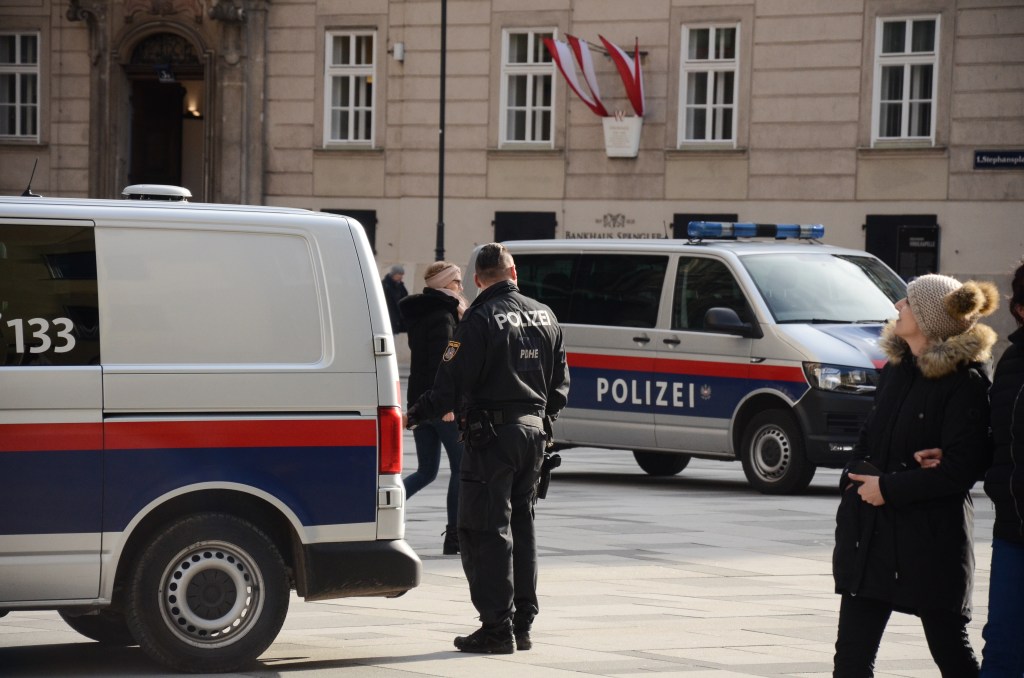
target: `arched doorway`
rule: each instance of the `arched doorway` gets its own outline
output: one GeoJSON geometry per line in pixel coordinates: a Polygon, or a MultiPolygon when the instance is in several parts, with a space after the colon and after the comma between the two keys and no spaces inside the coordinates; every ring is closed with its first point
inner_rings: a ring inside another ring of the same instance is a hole
{"type": "Polygon", "coordinates": [[[130,125],[127,180],[129,184],[154,183],[186,186],[199,201],[205,198],[204,164],[207,102],[204,67],[191,43],[180,35],[165,32],[149,35],[137,44],[124,68],[128,81],[130,125]]]}

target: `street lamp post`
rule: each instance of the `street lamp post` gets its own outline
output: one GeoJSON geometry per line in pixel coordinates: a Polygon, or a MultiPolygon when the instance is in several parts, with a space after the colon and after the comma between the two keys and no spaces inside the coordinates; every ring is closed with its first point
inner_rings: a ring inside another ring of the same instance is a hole
{"type": "Polygon", "coordinates": [[[447,0],[441,0],[440,77],[439,123],[438,182],[438,217],[436,229],[436,239],[435,258],[438,262],[444,259],[444,185],[445,163],[445,112],[446,90],[446,39],[447,17],[447,0]]]}

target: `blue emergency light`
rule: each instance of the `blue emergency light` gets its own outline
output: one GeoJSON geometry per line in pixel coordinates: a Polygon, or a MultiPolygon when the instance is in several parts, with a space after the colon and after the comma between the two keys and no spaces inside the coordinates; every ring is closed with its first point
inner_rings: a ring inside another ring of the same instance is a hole
{"type": "Polygon", "coordinates": [[[789,238],[812,239],[821,239],[824,234],[824,226],[820,224],[803,225],[799,224],[762,224],[747,222],[718,222],[692,221],[688,224],[687,235],[692,239],[714,239],[748,237],[760,237],[782,239],[789,238]]]}

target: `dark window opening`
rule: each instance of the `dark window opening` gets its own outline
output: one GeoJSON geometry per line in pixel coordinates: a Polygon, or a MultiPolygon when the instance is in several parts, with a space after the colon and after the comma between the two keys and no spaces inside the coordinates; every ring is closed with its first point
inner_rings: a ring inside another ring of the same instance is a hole
{"type": "Polygon", "coordinates": [[[865,250],[879,258],[905,280],[909,280],[917,276],[938,271],[939,263],[938,259],[940,231],[936,215],[867,215],[865,227],[865,250]]]}
{"type": "Polygon", "coordinates": [[[497,211],[493,223],[495,230],[495,242],[502,242],[514,240],[554,239],[557,225],[556,213],[552,212],[535,212],[497,211]]]}

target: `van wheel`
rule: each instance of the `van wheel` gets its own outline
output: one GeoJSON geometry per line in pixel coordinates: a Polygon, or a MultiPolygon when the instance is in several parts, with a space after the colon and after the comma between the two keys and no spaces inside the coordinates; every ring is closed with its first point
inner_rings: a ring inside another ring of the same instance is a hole
{"type": "Polygon", "coordinates": [[[639,450],[634,450],[633,455],[641,469],[653,476],[670,476],[681,472],[688,464],[691,456],[683,454],[669,453],[639,450]]]}
{"type": "Polygon", "coordinates": [[[78,614],[64,610],[58,610],[58,614],[73,630],[90,639],[105,645],[114,646],[129,646],[137,644],[129,629],[123,613],[104,608],[96,613],[78,614]]]}
{"type": "Polygon", "coordinates": [[[189,672],[223,672],[235,670],[255,659],[271,645],[283,624],[289,602],[290,588],[283,560],[273,542],[250,522],[225,514],[198,514],[173,523],[144,550],[135,564],[127,596],[127,624],[141,647],[151,658],[174,669],[189,672]]]}
{"type": "Polygon", "coordinates": [[[798,493],[807,488],[817,468],[807,460],[802,436],[797,422],[790,412],[778,408],[761,412],[753,417],[744,432],[741,449],[742,466],[748,482],[757,490],[766,494],[798,493]]]}

